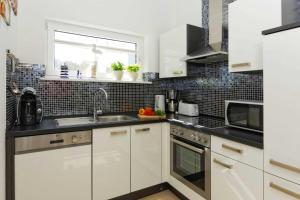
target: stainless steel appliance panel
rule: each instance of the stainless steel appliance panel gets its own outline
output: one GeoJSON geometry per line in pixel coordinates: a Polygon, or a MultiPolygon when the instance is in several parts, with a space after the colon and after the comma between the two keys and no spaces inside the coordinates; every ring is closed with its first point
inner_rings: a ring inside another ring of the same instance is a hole
{"type": "Polygon", "coordinates": [[[43,151],[51,149],[61,148],[65,147],[82,145],[91,144],[92,140],[92,135],[91,131],[80,131],[78,132],[72,132],[55,134],[43,135],[34,136],[22,137],[15,138],[15,153],[18,154],[36,151],[43,151]]]}

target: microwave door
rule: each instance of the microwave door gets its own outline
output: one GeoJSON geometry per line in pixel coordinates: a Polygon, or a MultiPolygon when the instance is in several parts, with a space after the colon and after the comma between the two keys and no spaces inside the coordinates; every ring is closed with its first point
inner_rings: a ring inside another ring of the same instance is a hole
{"type": "Polygon", "coordinates": [[[230,104],[228,107],[228,111],[227,116],[229,123],[234,126],[245,127],[245,128],[248,127],[248,119],[249,115],[248,110],[249,110],[249,106],[245,104],[230,104]]]}
{"type": "Polygon", "coordinates": [[[263,113],[262,109],[258,106],[251,106],[249,107],[248,120],[248,127],[254,129],[262,131],[263,129],[263,113]]]}

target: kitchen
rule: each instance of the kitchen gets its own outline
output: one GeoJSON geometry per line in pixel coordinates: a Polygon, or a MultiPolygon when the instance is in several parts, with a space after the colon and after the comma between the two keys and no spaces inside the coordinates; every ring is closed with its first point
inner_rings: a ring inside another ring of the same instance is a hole
{"type": "Polygon", "coordinates": [[[0,120],[3,133],[0,139],[1,152],[0,159],[0,200],[70,199],[75,200],[140,199],[144,200],[173,199],[242,200],[252,199],[279,200],[300,199],[300,179],[299,140],[297,122],[299,118],[298,79],[299,70],[296,66],[298,47],[297,42],[300,17],[298,0],[212,0],[118,1],[92,0],[76,4],[69,0],[40,1],[36,0],[19,1],[11,0],[0,0],[0,52],[1,67],[7,71],[1,78],[3,110],[0,120]]]}

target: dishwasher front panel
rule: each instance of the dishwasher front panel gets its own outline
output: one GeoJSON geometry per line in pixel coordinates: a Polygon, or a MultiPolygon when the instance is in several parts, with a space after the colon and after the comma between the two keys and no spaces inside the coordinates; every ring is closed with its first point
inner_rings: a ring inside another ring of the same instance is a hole
{"type": "Polygon", "coordinates": [[[72,147],[35,152],[15,155],[15,200],[92,200],[91,173],[91,144],[87,145],[77,146],[72,147]]]}

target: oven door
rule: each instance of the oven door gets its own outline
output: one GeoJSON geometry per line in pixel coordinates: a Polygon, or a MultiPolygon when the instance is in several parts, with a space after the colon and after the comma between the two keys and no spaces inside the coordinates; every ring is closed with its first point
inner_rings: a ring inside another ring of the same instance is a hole
{"type": "Polygon", "coordinates": [[[175,136],[171,136],[171,175],[175,178],[180,181],[199,194],[208,200],[210,199],[210,182],[211,178],[210,169],[210,150],[198,144],[193,143],[177,137],[175,136]]]}

